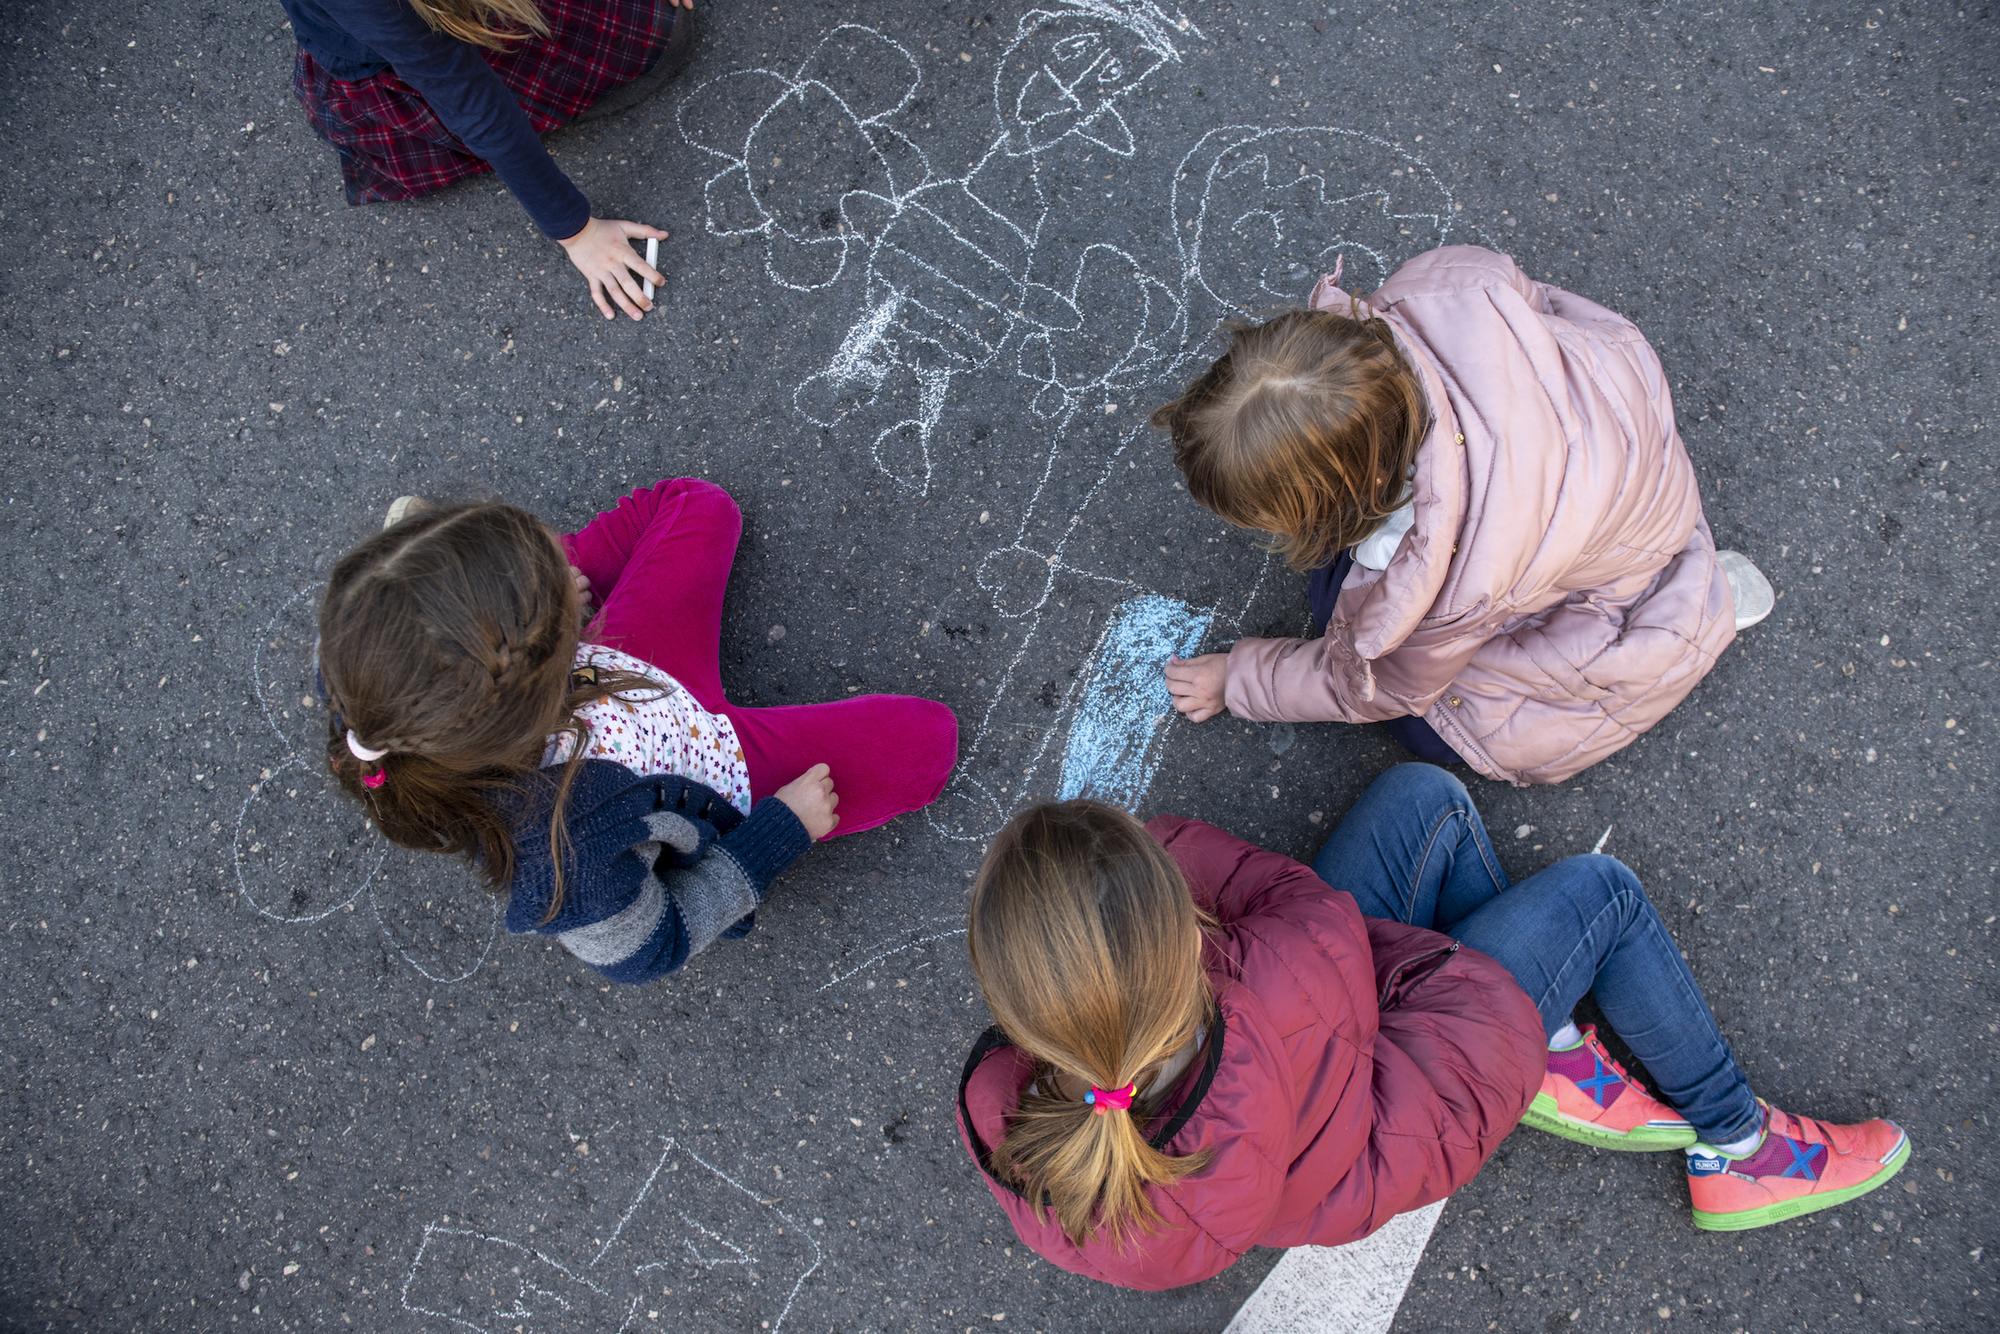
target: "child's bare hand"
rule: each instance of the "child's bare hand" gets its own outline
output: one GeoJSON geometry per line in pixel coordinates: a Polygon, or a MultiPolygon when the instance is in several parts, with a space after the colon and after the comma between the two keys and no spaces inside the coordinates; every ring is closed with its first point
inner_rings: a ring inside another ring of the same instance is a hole
{"type": "Polygon", "coordinates": [[[614,303],[635,321],[654,306],[640,285],[642,281],[652,282],[656,288],[665,286],[665,277],[647,263],[631,248],[630,239],[667,239],[666,231],[637,222],[592,217],[578,234],[560,241],[571,261],[588,282],[593,300],[606,319],[614,319],[614,303]]]}
{"type": "Polygon", "coordinates": [[[1165,679],[1175,709],[1194,723],[1201,723],[1225,711],[1225,691],[1228,659],[1226,654],[1206,654],[1190,659],[1171,658],[1165,669],[1165,679]]]}
{"type": "Polygon", "coordinates": [[[789,807],[814,841],[825,839],[839,823],[835,810],[839,799],[830,775],[829,766],[823,763],[816,765],[780,789],[775,796],[789,807]]]}

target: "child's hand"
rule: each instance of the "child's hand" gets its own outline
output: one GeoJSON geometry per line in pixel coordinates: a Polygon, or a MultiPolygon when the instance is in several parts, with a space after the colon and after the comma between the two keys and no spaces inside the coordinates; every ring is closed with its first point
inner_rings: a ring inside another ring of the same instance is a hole
{"type": "Polygon", "coordinates": [[[569,565],[569,569],[577,592],[582,621],[587,624],[592,614],[592,590],[588,578],[573,565],[569,565]]]}
{"type": "Polygon", "coordinates": [[[829,766],[821,762],[777,791],[775,796],[789,807],[814,841],[825,839],[839,823],[835,812],[839,799],[830,775],[829,766]]]}
{"type": "Polygon", "coordinates": [[[1227,654],[1207,654],[1190,659],[1170,658],[1165,669],[1165,679],[1175,709],[1194,723],[1200,723],[1225,711],[1225,690],[1227,671],[1227,654]]]}
{"type": "Polygon", "coordinates": [[[614,318],[613,302],[635,321],[654,306],[640,287],[641,281],[651,281],[657,288],[665,286],[665,278],[631,249],[630,238],[667,239],[666,231],[636,222],[592,217],[578,234],[560,241],[571,261],[588,282],[593,300],[606,319],[614,318]]]}

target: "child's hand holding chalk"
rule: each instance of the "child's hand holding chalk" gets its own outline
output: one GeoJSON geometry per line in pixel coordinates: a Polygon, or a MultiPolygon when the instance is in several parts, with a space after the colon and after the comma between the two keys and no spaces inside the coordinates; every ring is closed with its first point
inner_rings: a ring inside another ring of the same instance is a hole
{"type": "Polygon", "coordinates": [[[578,233],[560,241],[574,266],[586,277],[594,302],[607,320],[615,317],[614,304],[634,320],[640,319],[644,310],[651,309],[653,293],[665,280],[654,266],[659,241],[668,238],[666,231],[636,222],[592,217],[578,233]],[[638,238],[648,242],[646,259],[642,260],[629,243],[638,238]]]}

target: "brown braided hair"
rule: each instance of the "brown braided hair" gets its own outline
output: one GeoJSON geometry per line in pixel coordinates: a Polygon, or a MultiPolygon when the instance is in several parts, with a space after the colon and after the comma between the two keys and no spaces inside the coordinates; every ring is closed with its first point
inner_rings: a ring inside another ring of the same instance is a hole
{"type": "Polygon", "coordinates": [[[1229,349],[1177,398],[1154,411],[1151,424],[1170,433],[1178,466],[1194,500],[1234,525],[1268,533],[1294,570],[1316,569],[1373,532],[1407,497],[1408,474],[1430,423],[1421,387],[1383,320],[1351,318],[1326,311],[1296,309],[1257,325],[1231,323],[1229,349]]]}
{"type": "Polygon", "coordinates": [[[539,784],[548,803],[555,886],[548,917],[560,910],[568,842],[562,814],[588,743],[588,730],[575,711],[590,700],[658,684],[627,673],[572,674],[581,610],[566,558],[553,532],[523,510],[496,502],[426,509],[357,545],[332,570],[320,612],[319,664],[330,705],[327,763],[337,782],[366,807],[373,822],[390,841],[416,850],[465,856],[495,891],[505,892],[514,872],[515,850],[508,810],[539,784]],[[544,777],[540,765],[550,735],[563,731],[572,736],[572,755],[557,778],[544,777]],[[346,743],[349,728],[368,746],[390,752],[374,765],[358,760],[346,743]]]}

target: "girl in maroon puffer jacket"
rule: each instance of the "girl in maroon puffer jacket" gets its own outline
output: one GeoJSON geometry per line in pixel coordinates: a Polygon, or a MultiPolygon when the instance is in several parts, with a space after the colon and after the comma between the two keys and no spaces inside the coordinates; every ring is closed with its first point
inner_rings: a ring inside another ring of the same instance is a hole
{"type": "Polygon", "coordinates": [[[973,969],[996,1021],[967,1060],[958,1106],[961,1134],[1023,1242],[1060,1267],[1111,1283],[1158,1290],[1216,1275],[1251,1248],[1349,1243],[1468,1182],[1518,1121],[1601,1148],[1686,1151],[1697,1227],[1750,1229],[1841,1203],[1882,1185],[1908,1160],[1909,1140],[1887,1120],[1842,1127],[1788,1114],[1755,1099],[1672,941],[1630,870],[1608,856],[1573,857],[1511,886],[1463,787],[1442,769],[1411,763],[1377,779],[1310,868],[1194,821],[1162,816],[1145,826],[1112,807],[1082,800],[1036,807],[1015,818],[990,848],[972,894],[969,940],[973,969]],[[1661,1085],[1658,1099],[1627,1075],[1570,1013],[1587,992],[1661,1085]]]}

